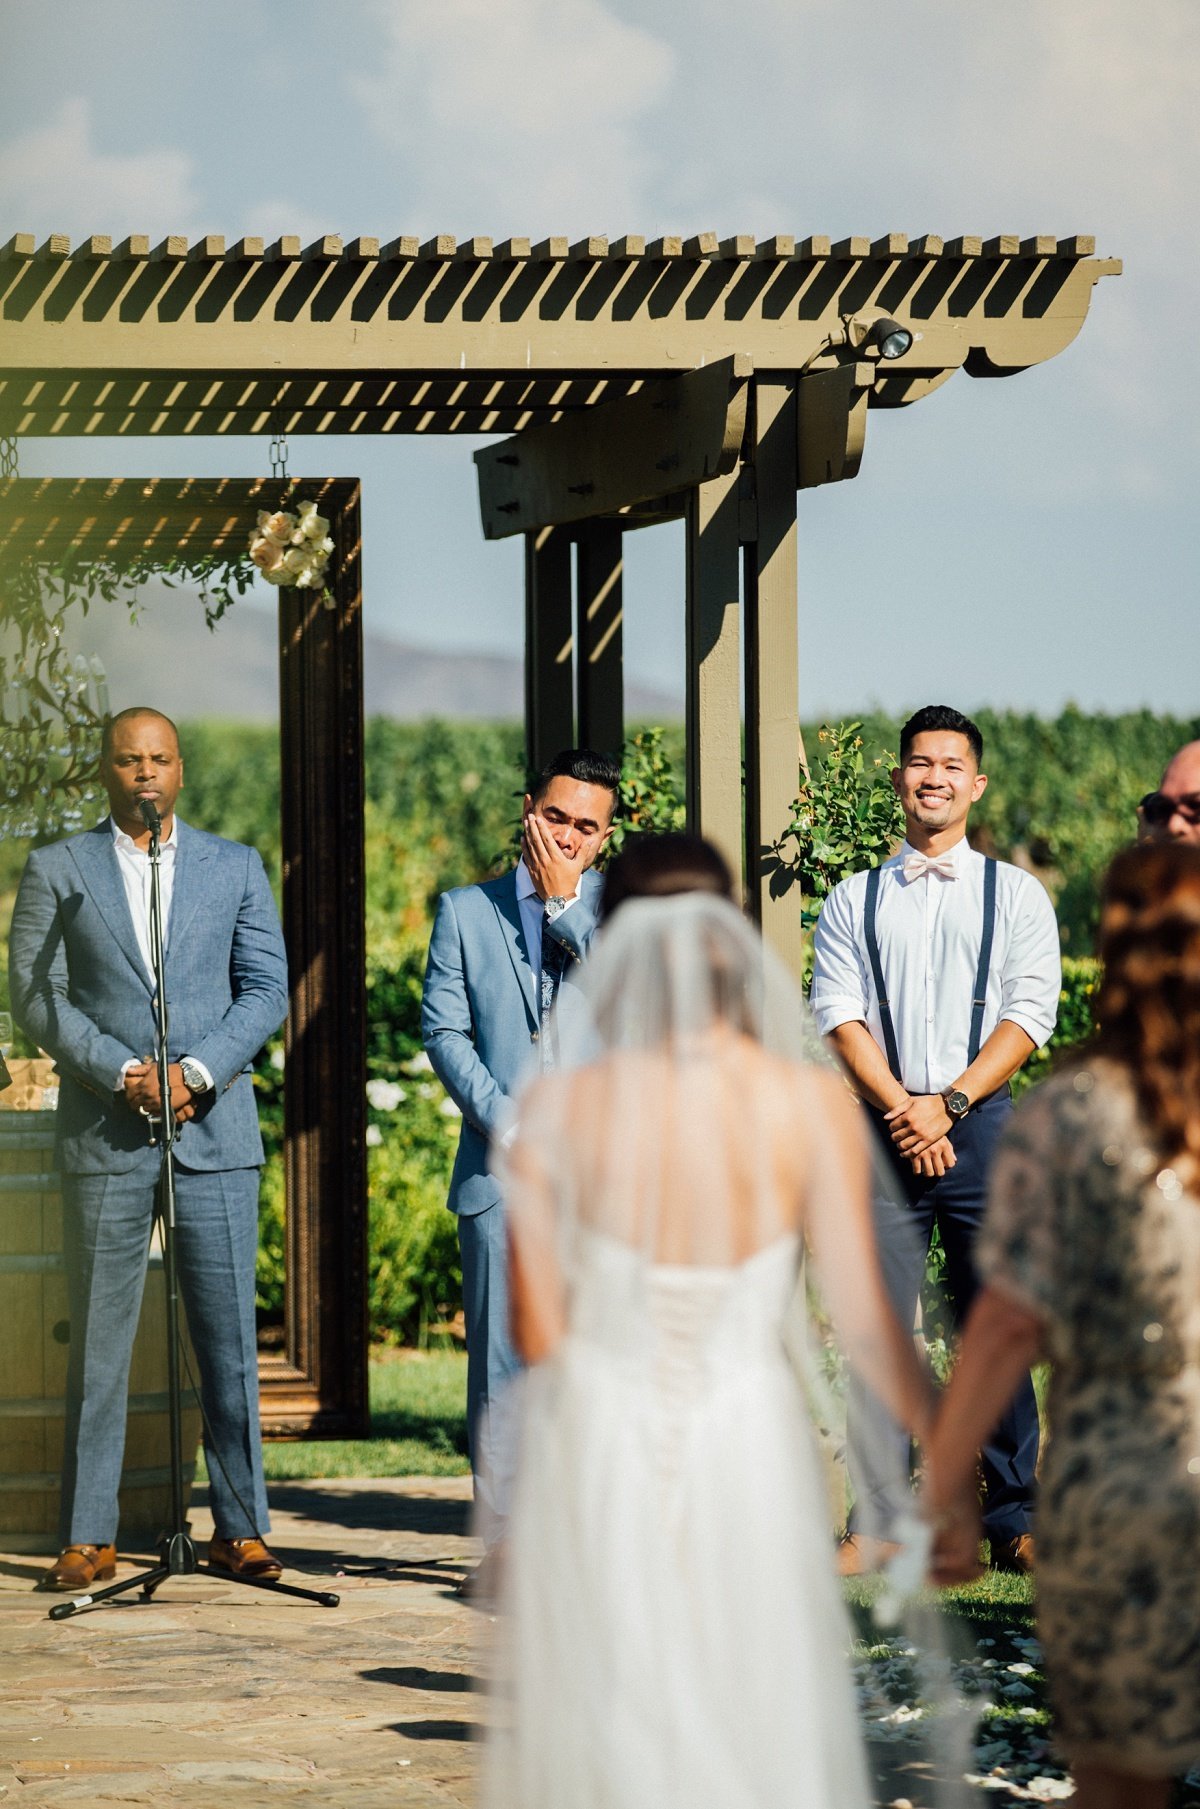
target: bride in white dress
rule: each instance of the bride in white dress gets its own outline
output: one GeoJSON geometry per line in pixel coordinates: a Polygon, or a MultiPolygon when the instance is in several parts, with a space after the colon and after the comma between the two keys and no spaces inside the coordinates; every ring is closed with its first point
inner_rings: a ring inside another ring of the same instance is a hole
{"type": "Polygon", "coordinates": [[[842,1349],[901,1421],[921,1436],[930,1413],[931,1387],[884,1296],[871,1229],[870,1161],[858,1115],[841,1078],[821,1057],[800,994],[721,890],[721,857],[693,838],[658,838],[614,864],[610,885],[621,901],[605,923],[587,974],[588,1021],[559,1025],[558,1069],[526,1093],[505,1167],[515,1337],[530,1366],[501,1620],[494,1726],[485,1760],[484,1804],[495,1809],[862,1809],[870,1800],[847,1652],[851,1640],[834,1571],[831,1499],[802,1376],[807,1333],[802,1257],[806,1242],[842,1349]]]}

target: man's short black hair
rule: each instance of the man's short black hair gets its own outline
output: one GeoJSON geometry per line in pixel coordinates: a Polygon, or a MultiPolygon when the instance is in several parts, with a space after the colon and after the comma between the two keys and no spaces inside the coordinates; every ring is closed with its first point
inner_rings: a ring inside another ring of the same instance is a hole
{"type": "Polygon", "coordinates": [[[101,759],[107,759],[111,752],[114,727],[119,723],[132,718],[144,716],[154,717],[165,723],[171,730],[179,748],[180,740],[176,724],[162,711],[151,706],[131,706],[121,710],[114,715],[105,718],[101,732],[101,759]]]}
{"type": "Polygon", "coordinates": [[[915,737],[924,732],[953,732],[963,735],[968,741],[977,766],[981,765],[983,753],[983,738],[980,730],[974,721],[961,712],[948,705],[927,705],[915,712],[902,727],[900,734],[900,759],[902,764],[906,761],[915,737]]]}
{"type": "Polygon", "coordinates": [[[532,792],[535,801],[543,796],[551,781],[557,777],[565,777],[579,782],[603,787],[612,794],[614,812],[619,794],[620,770],[618,763],[611,755],[587,748],[573,748],[562,751],[553,757],[538,777],[532,792]]]}

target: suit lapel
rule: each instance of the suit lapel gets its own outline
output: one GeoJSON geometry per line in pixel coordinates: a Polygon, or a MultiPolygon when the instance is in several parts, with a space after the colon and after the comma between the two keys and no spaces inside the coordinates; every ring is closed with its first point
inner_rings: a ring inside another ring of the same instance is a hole
{"type": "Polygon", "coordinates": [[[538,992],[539,977],[534,975],[522,928],[516,890],[515,871],[497,883],[492,899],[501,933],[520,988],[532,1029],[536,1029],[539,1023],[538,992]]]}
{"type": "Polygon", "coordinates": [[[141,955],[113,843],[111,821],[107,819],[95,829],[71,843],[71,852],[84,885],[97,907],[101,918],[147,991],[153,991],[152,984],[141,955]]]}
{"type": "Polygon", "coordinates": [[[197,910],[204,886],[204,865],[209,855],[209,847],[205,838],[177,819],[178,840],[176,849],[171,908],[167,929],[167,958],[169,963],[174,952],[182,950],[191,921],[197,910]]]}

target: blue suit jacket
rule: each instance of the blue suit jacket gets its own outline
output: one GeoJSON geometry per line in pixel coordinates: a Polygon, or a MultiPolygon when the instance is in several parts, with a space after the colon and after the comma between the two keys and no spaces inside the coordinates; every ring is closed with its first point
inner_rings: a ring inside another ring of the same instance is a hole
{"type": "MultiPolygon", "coordinates": [[[[522,1081],[537,1065],[539,1020],[539,977],[534,974],[521,926],[514,871],[496,880],[456,889],[441,895],[431,938],[422,1005],[422,1034],[434,1070],[464,1115],[448,1200],[449,1209],[464,1216],[479,1213],[499,1201],[500,1188],[488,1169],[488,1145],[522,1081]]],[[[544,929],[544,935],[560,943],[572,958],[566,962],[559,990],[559,1009],[567,1008],[578,968],[594,934],[603,878],[590,870],[582,876],[579,900],[544,929]]]]}
{"type": "MultiPolygon", "coordinates": [[[[57,1143],[60,1168],[73,1173],[118,1173],[158,1162],[159,1152],[148,1145],[146,1123],[113,1092],[124,1062],[154,1053],[153,985],[140,953],[107,820],[90,831],[32,852],[21,880],[10,930],[10,986],[14,1015],[28,1034],[54,1057],[60,1073],[57,1143]]],[[[170,1060],[188,1053],[207,1067],[216,1087],[181,1131],[175,1154],[181,1167],[208,1170],[255,1166],[264,1160],[249,1063],[285,1016],[288,1002],[286,956],[277,912],[260,857],[255,850],[191,828],[180,820],[166,958],[170,1060]]]]}

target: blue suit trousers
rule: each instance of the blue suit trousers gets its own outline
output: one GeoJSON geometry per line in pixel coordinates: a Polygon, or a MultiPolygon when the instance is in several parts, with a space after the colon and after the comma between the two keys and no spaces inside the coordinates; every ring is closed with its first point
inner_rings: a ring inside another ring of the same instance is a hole
{"type": "MultiPolygon", "coordinates": [[[[70,1333],[60,1533],[62,1544],[115,1542],[118,1521],[118,1493],[125,1437],[128,1374],[144,1283],[158,1172],[155,1163],[120,1174],[63,1174],[64,1248],[70,1315],[70,1333]]],[[[205,1445],[215,1530],[227,1539],[265,1532],[269,1524],[261,1454],[255,1325],[255,1270],[259,1181],[258,1167],[200,1172],[176,1167],[176,1250],[179,1281],[195,1353],[206,1420],[205,1445]]]]}
{"type": "Polygon", "coordinates": [[[476,1530],[488,1550],[503,1539],[509,1514],[517,1454],[518,1379],[524,1367],[512,1342],[509,1311],[507,1242],[503,1208],[499,1202],[478,1214],[458,1216],[468,1366],[467,1391],[468,1437],[474,1488],[476,1530]]]}
{"type": "MultiPolygon", "coordinates": [[[[915,1177],[907,1164],[897,1158],[891,1166],[896,1182],[893,1199],[876,1201],[876,1230],[885,1284],[903,1325],[913,1325],[933,1228],[937,1225],[945,1255],[944,1285],[951,1322],[957,1330],[963,1322],[980,1287],[973,1251],[986,1208],[988,1173],[995,1148],[1013,1107],[1006,1087],[975,1105],[950,1133],[957,1164],[941,1178],[915,1177]]],[[[902,1480],[909,1471],[910,1440],[871,1393],[852,1380],[848,1392],[850,1476],[856,1498],[850,1521],[853,1530],[887,1538],[893,1534],[899,1516],[911,1507],[902,1480]]],[[[1031,1379],[1026,1376],[982,1449],[984,1530],[991,1539],[1009,1540],[1032,1529],[1039,1436],[1038,1412],[1031,1379]]],[[[886,1148],[893,1148],[880,1115],[873,1114],[886,1148]]]]}

